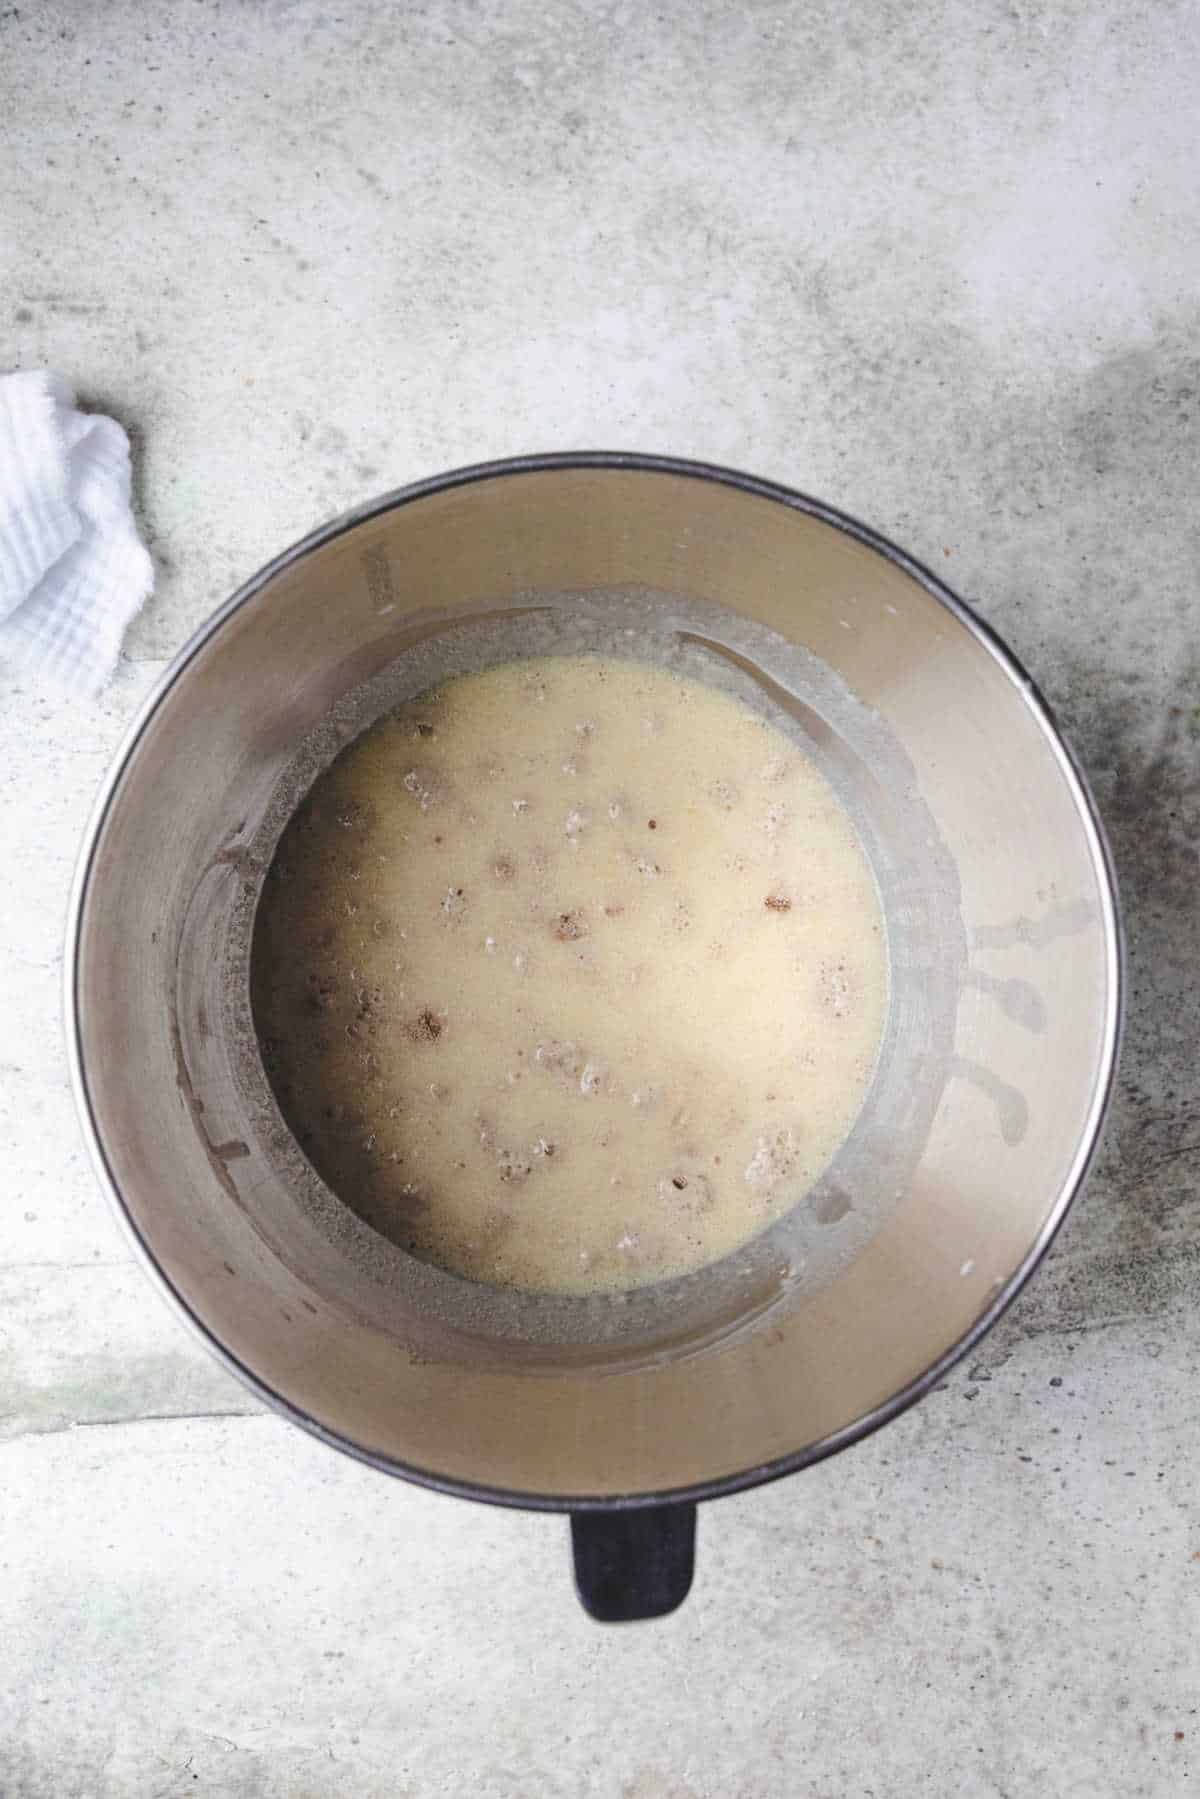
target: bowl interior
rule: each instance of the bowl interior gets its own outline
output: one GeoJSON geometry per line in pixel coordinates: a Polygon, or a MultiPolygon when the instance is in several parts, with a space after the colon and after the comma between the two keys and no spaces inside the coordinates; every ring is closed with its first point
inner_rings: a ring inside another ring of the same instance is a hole
{"type": "Polygon", "coordinates": [[[194,1323],[260,1390],[348,1448],[424,1479],[542,1503],[719,1488],[822,1453],[896,1408],[1009,1297],[1049,1237],[1083,1172],[1111,1077],[1118,1007],[1117,927],[1106,859],[1084,791],[1036,696],[993,641],[929,578],[824,508],[714,471],[612,458],[508,466],[429,485],[330,528],[256,578],[178,662],[130,740],[103,804],[80,880],[74,994],[82,1086],[100,1157],[140,1242],[194,1323]],[[325,1192],[280,1119],[256,1053],[248,1006],[248,946],[254,906],[275,840],[303,783],[395,694],[397,666],[420,674],[451,640],[483,662],[534,645],[591,646],[628,619],[675,653],[757,687],[826,770],[853,814],[881,881],[892,961],[892,1010],[875,1083],[857,1125],[813,1196],[749,1247],[712,1270],[614,1301],[560,1301],[482,1292],[393,1252],[325,1192]]]}

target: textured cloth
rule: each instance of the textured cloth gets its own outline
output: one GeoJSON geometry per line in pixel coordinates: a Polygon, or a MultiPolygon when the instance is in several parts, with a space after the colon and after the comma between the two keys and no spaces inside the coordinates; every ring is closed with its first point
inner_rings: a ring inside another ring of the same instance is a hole
{"type": "Polygon", "coordinates": [[[110,418],[78,412],[71,390],[61,378],[43,370],[0,376],[0,658],[23,665],[30,673],[50,675],[76,691],[95,692],[109,680],[115,667],[125,629],[153,586],[153,567],[139,536],[131,513],[129,441],[124,430],[110,418]]]}

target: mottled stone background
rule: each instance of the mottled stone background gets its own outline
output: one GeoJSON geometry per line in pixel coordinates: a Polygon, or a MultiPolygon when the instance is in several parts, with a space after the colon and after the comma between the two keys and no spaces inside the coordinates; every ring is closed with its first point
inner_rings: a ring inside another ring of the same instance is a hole
{"type": "Polygon", "coordinates": [[[911,1795],[1062,1799],[1182,1794],[1200,1765],[1200,1520],[1196,1519],[1200,1122],[1198,998],[1200,293],[1199,16],[1182,0],[640,5],[538,0],[417,4],[0,4],[0,366],[54,366],[129,427],[159,585],[106,700],[73,708],[11,676],[3,683],[0,1060],[0,1794],[6,1799],[212,1794],[239,1798],[904,1799],[911,1795]],[[671,1622],[626,1634],[598,1631],[575,1608],[561,1522],[473,1508],[386,1482],[267,1417],[185,1337],[130,1259],[86,1164],[66,1082],[59,1011],[62,922],[73,858],[96,784],[135,705],[188,632],[261,561],[321,519],[391,486],[467,460],[580,445],[667,451],[740,465],[817,493],[890,533],[976,603],[1034,669],[1085,759],[1111,830],[1128,912],[1131,988],[1124,1075],[1101,1163],[1047,1266],[1001,1327],[924,1405],[860,1447],[801,1478],[705,1509],[697,1591],[671,1622]]]}

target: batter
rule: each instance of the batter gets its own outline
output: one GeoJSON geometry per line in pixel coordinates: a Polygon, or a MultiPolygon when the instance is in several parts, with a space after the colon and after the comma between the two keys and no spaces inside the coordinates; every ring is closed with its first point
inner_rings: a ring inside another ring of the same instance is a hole
{"type": "Polygon", "coordinates": [[[888,1000],[885,936],[875,881],[852,825],[826,781],[788,735],[730,695],[664,669],[604,656],[529,658],[452,679],[372,726],[317,781],[283,835],[260,902],[253,956],[253,1004],[265,1063],[283,1113],[314,1166],[343,1202],[402,1249],[471,1280],[567,1294],[627,1288],[693,1270],[741,1245],[802,1196],[845,1138],[867,1089],[888,1000]]]}

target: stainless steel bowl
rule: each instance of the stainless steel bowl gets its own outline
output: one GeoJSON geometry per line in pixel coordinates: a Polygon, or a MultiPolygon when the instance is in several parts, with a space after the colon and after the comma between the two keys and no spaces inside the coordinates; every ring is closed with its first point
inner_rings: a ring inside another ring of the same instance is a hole
{"type": "Polygon", "coordinates": [[[401,491],[321,529],[261,571],[194,636],[140,713],[105,784],[83,849],[71,911],[66,1000],[75,1085],[96,1165],[150,1269],[208,1346],[269,1405],[371,1466],[470,1497],[576,1513],[577,1572],[586,1601],[599,1616],[666,1610],[687,1589],[694,1502],[789,1473],[856,1440],[922,1396],[998,1317],[1042,1257],[1089,1165],[1112,1083],[1121,1015],[1121,944],[1112,868],[1088,788],[1034,685],[992,633],[934,577],[874,533],[811,499],[726,470],[665,459],[589,453],[472,467],[401,491]],[[792,1279],[787,1230],[703,1281],[637,1298],[621,1321],[499,1306],[494,1319],[432,1301],[421,1279],[380,1284],[299,1195],[294,1149],[248,1093],[230,946],[259,889],[273,798],[302,741],[416,639],[556,596],[617,588],[676,595],[734,616],[753,635],[805,651],[847,705],[778,692],[838,776],[877,861],[892,937],[895,986],[886,1069],[832,1178],[847,1205],[875,1203],[880,1228],[822,1284],[792,1279]]]}

